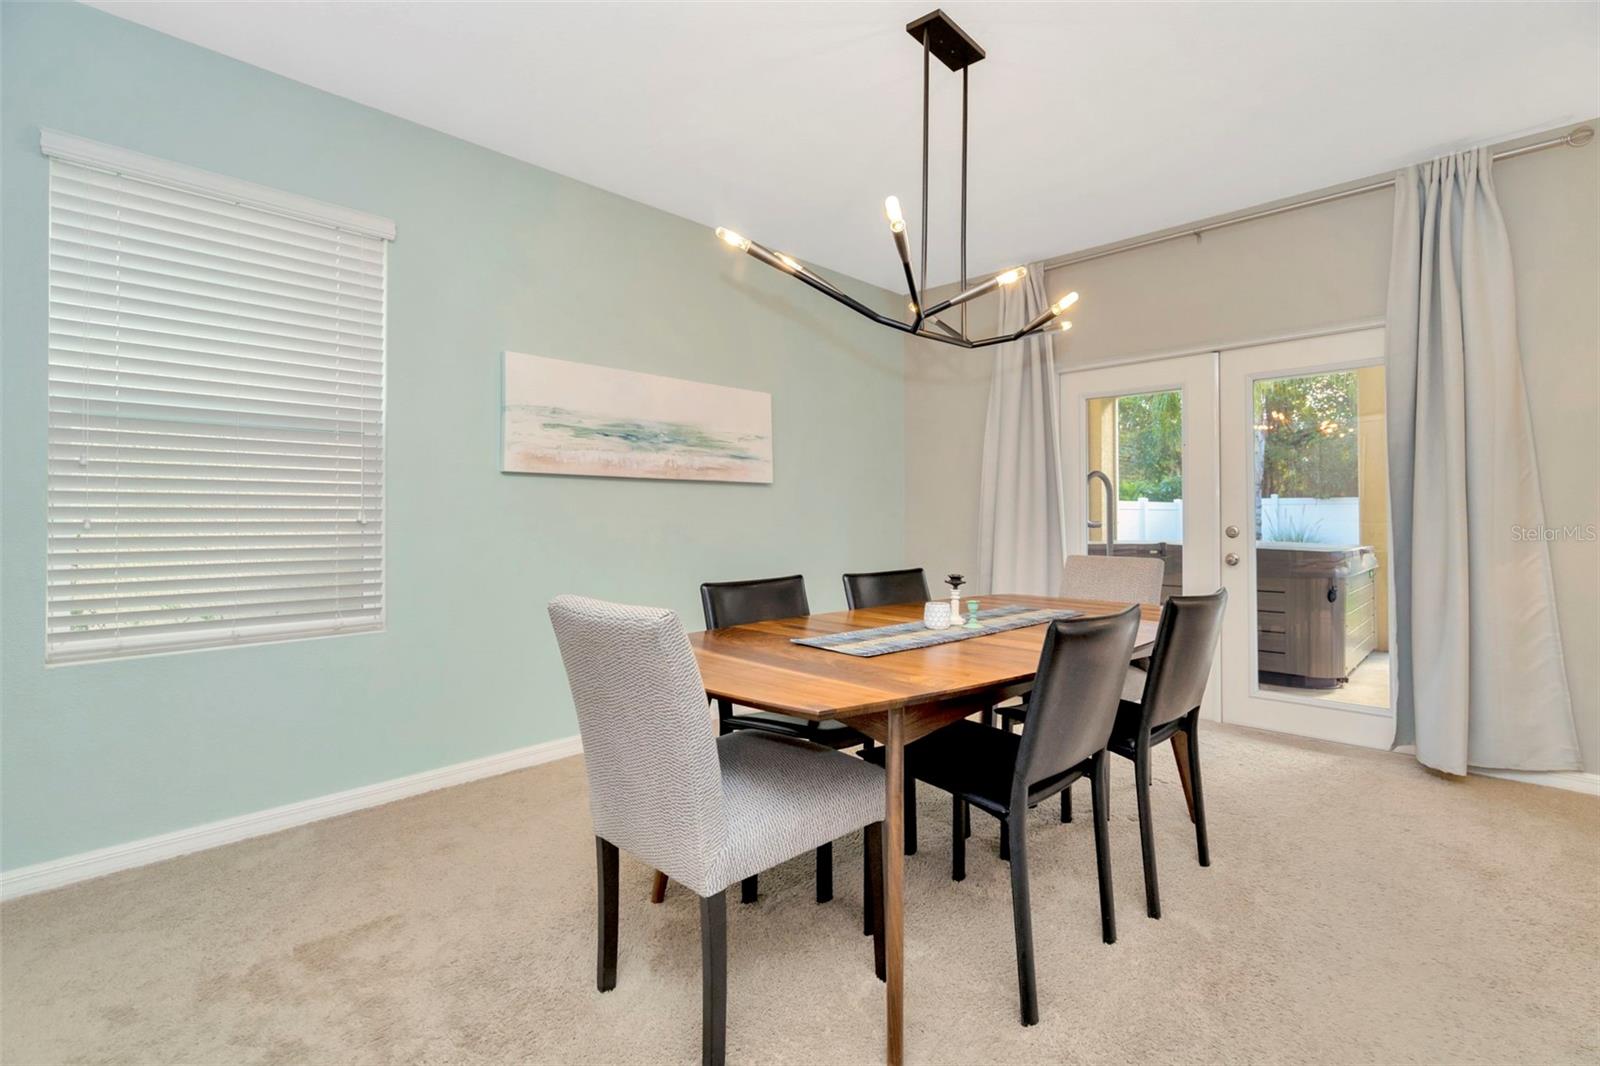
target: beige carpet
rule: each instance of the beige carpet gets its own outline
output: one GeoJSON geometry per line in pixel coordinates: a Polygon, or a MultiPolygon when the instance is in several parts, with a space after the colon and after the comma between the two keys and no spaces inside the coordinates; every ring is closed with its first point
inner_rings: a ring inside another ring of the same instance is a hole
{"type": "MultiPolygon", "coordinates": [[[[908,1060],[919,1063],[1134,1062],[1596,1062],[1600,1037],[1600,799],[1493,779],[1444,780],[1398,757],[1215,727],[1203,735],[1214,866],[1200,870],[1170,758],[1158,760],[1157,817],[1165,918],[1144,917],[1130,765],[1114,765],[1112,825],[1120,942],[1099,943],[1090,824],[1057,825],[1055,807],[1033,814],[1035,908],[1042,1024],[1019,1027],[1006,868],[995,858],[996,823],[975,815],[968,882],[948,881],[948,807],[940,794],[924,790],[922,851],[908,862],[908,1060]]],[[[593,987],[593,859],[581,760],[572,759],[11,903],[0,909],[4,1062],[625,1063],[698,1061],[698,913],[688,892],[675,887],[662,907],[648,904],[649,871],[624,856],[619,987],[602,997],[593,987]]],[[[815,906],[808,857],[764,876],[758,905],[730,904],[729,1062],[866,1063],[881,1061],[883,1000],[859,926],[860,852],[854,842],[837,849],[836,901],[815,906]]]]}

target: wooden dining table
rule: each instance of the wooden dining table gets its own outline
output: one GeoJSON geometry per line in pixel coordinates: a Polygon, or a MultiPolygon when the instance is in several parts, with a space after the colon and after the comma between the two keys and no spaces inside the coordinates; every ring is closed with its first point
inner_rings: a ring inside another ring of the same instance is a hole
{"type": "MultiPolygon", "coordinates": [[[[796,639],[921,620],[924,604],[918,603],[819,614],[736,626],[690,634],[708,695],[745,707],[778,712],[817,721],[841,719],[885,746],[884,896],[887,1056],[889,1066],[901,1066],[904,1048],[904,827],[903,802],[905,744],[1031,688],[1045,634],[1045,624],[992,633],[934,646],[863,657],[792,643],[796,639]]],[[[1019,595],[994,595],[979,598],[981,608],[1015,605],[1072,609],[1087,617],[1117,614],[1130,604],[1019,595]]],[[[1161,608],[1143,604],[1133,659],[1150,655],[1161,608]]]]}

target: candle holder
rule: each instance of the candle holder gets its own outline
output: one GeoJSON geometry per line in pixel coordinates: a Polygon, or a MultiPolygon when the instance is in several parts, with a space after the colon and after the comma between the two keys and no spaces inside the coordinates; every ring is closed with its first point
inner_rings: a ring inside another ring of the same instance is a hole
{"type": "Polygon", "coordinates": [[[964,576],[958,573],[948,574],[945,582],[950,588],[949,604],[951,624],[956,625],[961,625],[962,613],[958,589],[965,583],[964,576]]]}

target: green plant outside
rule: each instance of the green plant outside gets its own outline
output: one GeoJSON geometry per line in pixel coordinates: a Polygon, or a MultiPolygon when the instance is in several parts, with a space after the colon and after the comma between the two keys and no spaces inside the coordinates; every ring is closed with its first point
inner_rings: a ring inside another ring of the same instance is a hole
{"type": "MultiPolygon", "coordinates": [[[[1324,499],[1355,496],[1359,493],[1357,418],[1357,378],[1353,370],[1256,382],[1253,390],[1260,495],[1324,499]]],[[[1116,414],[1120,500],[1166,502],[1183,498],[1181,392],[1170,391],[1118,397],[1116,414]]]]}

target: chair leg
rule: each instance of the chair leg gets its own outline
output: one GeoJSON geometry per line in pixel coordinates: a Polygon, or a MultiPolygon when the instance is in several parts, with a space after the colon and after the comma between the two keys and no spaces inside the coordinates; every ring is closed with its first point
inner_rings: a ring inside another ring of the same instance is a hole
{"type": "Polygon", "coordinates": [[[862,890],[863,906],[863,919],[862,936],[872,936],[874,932],[874,910],[876,903],[876,897],[873,888],[870,847],[872,842],[872,834],[871,825],[863,829],[863,886],[862,890]]]}
{"type": "Polygon", "coordinates": [[[1039,1018],[1038,1011],[1025,830],[1026,822],[1025,812],[1014,812],[1014,816],[1006,820],[1007,832],[1011,840],[1011,882],[1022,1026],[1036,1025],[1039,1018]]]}
{"type": "Polygon", "coordinates": [[[1109,753],[1104,750],[1095,753],[1091,781],[1091,794],[1103,942],[1114,945],[1116,938],[1115,911],[1109,843],[1109,822],[1106,799],[1109,781],[1109,753]]]}
{"type": "Polygon", "coordinates": [[[1181,729],[1171,735],[1170,744],[1188,812],[1192,823],[1196,820],[1190,772],[1188,750],[1188,734],[1181,729]]]}
{"type": "Polygon", "coordinates": [[[884,829],[882,821],[864,827],[864,841],[866,880],[865,908],[874,941],[874,957],[875,973],[880,981],[886,981],[886,951],[883,898],[884,884],[883,868],[884,846],[884,829]]]}
{"type": "Polygon", "coordinates": [[[1147,898],[1147,911],[1150,918],[1157,919],[1161,917],[1154,844],[1150,786],[1149,747],[1147,740],[1141,740],[1136,749],[1135,760],[1136,790],[1138,806],[1144,878],[1147,898]]]}
{"type": "Polygon", "coordinates": [[[741,880],[741,903],[748,904],[756,902],[758,895],[758,875],[753,875],[741,880]]]}
{"type": "Polygon", "coordinates": [[[829,902],[833,899],[833,878],[832,843],[830,842],[819,846],[816,850],[816,903],[821,904],[829,902]]]}
{"type": "Polygon", "coordinates": [[[917,850],[917,803],[915,779],[907,775],[904,781],[904,854],[908,856],[916,855],[917,850]]]}
{"type": "Polygon", "coordinates": [[[598,937],[597,942],[597,987],[600,992],[610,991],[616,984],[618,944],[619,888],[619,859],[617,846],[596,836],[598,937]]]}
{"type": "Polygon", "coordinates": [[[1010,847],[1009,818],[1001,818],[1000,826],[999,858],[1003,861],[1009,861],[1011,856],[1010,847]]]}
{"type": "Polygon", "coordinates": [[[1069,786],[1061,792],[1061,804],[1060,821],[1064,824],[1072,822],[1072,807],[1071,786],[1069,786]]]}
{"type": "Polygon", "coordinates": [[[963,839],[970,839],[972,834],[971,811],[970,804],[963,804],[962,827],[963,839]]]}
{"type": "Polygon", "coordinates": [[[1193,810],[1199,865],[1207,868],[1210,864],[1209,850],[1198,747],[1198,727],[1199,713],[1197,709],[1189,711],[1186,728],[1189,775],[1192,790],[1193,810]]]}
{"type": "Polygon", "coordinates": [[[964,880],[966,875],[965,848],[967,817],[967,804],[958,796],[952,796],[952,857],[951,876],[953,881],[959,882],[964,880]]]}
{"type": "Polygon", "coordinates": [[[725,1058],[726,1010],[727,988],[726,891],[700,900],[702,960],[702,1066],[723,1066],[725,1058]]]}
{"type": "Polygon", "coordinates": [[[987,706],[982,710],[981,720],[982,724],[987,727],[993,727],[995,724],[996,712],[993,706],[987,706]]]}
{"type": "Polygon", "coordinates": [[[651,894],[651,903],[656,904],[664,903],[668,879],[665,873],[658,870],[654,872],[651,894]]]}

